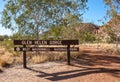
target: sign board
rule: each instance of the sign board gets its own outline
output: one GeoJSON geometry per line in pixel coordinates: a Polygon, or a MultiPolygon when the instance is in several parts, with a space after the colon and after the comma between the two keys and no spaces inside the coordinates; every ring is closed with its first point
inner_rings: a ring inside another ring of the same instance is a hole
{"type": "Polygon", "coordinates": [[[79,41],[77,40],[14,40],[14,45],[75,45],[79,44],[79,41]]]}
{"type": "Polygon", "coordinates": [[[14,45],[23,45],[23,47],[14,47],[14,50],[17,51],[23,51],[23,67],[26,68],[27,68],[26,63],[26,51],[61,51],[59,52],[66,51],[67,53],[68,65],[70,65],[70,51],[79,51],[79,48],[77,47],[70,47],[70,45],[78,45],[79,43],[79,41],[77,40],[14,40],[14,45]],[[68,47],[26,47],[26,45],[65,45],[68,47]]]}
{"type": "Polygon", "coordinates": [[[0,38],[0,41],[4,41],[4,39],[0,38]]]}
{"type": "MultiPolygon", "coordinates": [[[[14,47],[14,51],[61,51],[59,52],[64,51],[62,52],[67,51],[67,47],[24,47],[26,48],[22,47],[14,47]]],[[[79,51],[79,48],[77,47],[72,47],[71,46],[70,51],[75,51],[73,52],[78,51],[79,51]]]]}

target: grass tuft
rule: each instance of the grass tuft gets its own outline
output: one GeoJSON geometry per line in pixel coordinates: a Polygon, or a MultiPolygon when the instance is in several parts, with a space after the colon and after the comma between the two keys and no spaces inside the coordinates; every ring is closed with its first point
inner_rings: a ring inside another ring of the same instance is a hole
{"type": "Polygon", "coordinates": [[[36,55],[32,57],[32,62],[35,63],[39,63],[43,62],[48,61],[48,56],[47,56],[43,54],[39,55],[36,55]]]}
{"type": "Polygon", "coordinates": [[[3,54],[0,58],[0,67],[9,67],[13,62],[13,57],[10,56],[12,55],[6,54],[4,56],[3,54]]]}

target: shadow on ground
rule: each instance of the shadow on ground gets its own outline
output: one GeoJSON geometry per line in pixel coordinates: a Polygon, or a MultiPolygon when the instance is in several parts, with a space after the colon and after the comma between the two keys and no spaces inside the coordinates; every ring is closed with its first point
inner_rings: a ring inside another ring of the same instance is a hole
{"type": "Polygon", "coordinates": [[[26,68],[28,69],[34,72],[36,72],[40,74],[36,76],[41,77],[42,77],[47,79],[51,81],[57,81],[73,78],[83,76],[92,74],[105,73],[109,74],[117,78],[120,78],[120,57],[118,56],[114,56],[100,55],[94,54],[96,53],[92,54],[90,52],[90,55],[87,51],[87,53],[82,55],[77,59],[75,59],[71,61],[72,63],[73,64],[71,66],[79,68],[75,70],[75,69],[67,71],[58,72],[50,73],[39,71],[36,70],[32,68],[26,68]]]}
{"type": "Polygon", "coordinates": [[[41,77],[42,77],[51,81],[57,81],[64,80],[77,77],[88,75],[92,74],[103,73],[108,73],[114,76],[115,77],[120,78],[120,70],[115,69],[101,68],[86,68],[79,70],[64,71],[62,72],[50,73],[50,74],[45,72],[39,71],[29,68],[26,68],[34,72],[40,73],[41,74],[36,76],[41,77]]]}
{"type": "Polygon", "coordinates": [[[118,56],[111,56],[103,55],[99,55],[93,54],[95,55],[91,54],[84,54],[79,57],[80,58],[75,59],[75,62],[79,64],[85,66],[83,65],[87,66],[85,65],[90,66],[95,66],[99,65],[104,66],[112,66],[112,64],[120,64],[120,57],[118,56]]]}

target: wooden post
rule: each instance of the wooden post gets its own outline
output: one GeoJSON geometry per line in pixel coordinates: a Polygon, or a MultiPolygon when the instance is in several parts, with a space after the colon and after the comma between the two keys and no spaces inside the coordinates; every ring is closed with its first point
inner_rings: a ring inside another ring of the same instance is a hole
{"type": "MultiPolygon", "coordinates": [[[[79,41],[77,40],[14,40],[14,45],[23,45],[23,47],[17,47],[19,48],[15,47],[14,46],[14,50],[17,51],[23,51],[23,68],[27,68],[27,64],[26,51],[46,51],[48,50],[49,51],[66,51],[66,47],[65,46],[65,50],[63,46],[63,50],[62,49],[62,47],[60,47],[60,50],[59,49],[59,47],[55,48],[57,47],[53,48],[55,47],[49,48],[51,47],[48,48],[47,46],[44,50],[44,47],[43,50],[42,49],[42,47],[39,48],[39,46],[38,46],[38,50],[37,48],[27,47],[26,49],[26,45],[58,45],[63,45],[67,46],[67,64],[70,65],[70,61],[71,57],[70,52],[70,45],[75,45],[79,44],[79,41]]],[[[74,49],[73,50],[74,52],[74,49]]]]}
{"type": "MultiPolygon", "coordinates": [[[[23,51],[23,68],[27,68],[26,63],[26,51],[23,51]]],[[[27,47],[25,46],[27,45],[23,45],[23,48],[27,47]]]]}
{"type": "Polygon", "coordinates": [[[69,66],[70,64],[70,45],[67,45],[67,62],[69,66]]]}

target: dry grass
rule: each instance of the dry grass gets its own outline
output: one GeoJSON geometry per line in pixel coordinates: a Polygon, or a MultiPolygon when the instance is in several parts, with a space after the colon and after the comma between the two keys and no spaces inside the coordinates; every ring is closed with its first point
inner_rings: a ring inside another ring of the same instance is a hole
{"type": "MultiPolygon", "coordinates": [[[[49,52],[45,53],[41,53],[37,55],[33,55],[32,58],[31,56],[32,62],[37,63],[39,63],[49,61],[63,61],[67,60],[67,53],[63,52],[49,52]]],[[[78,52],[71,52],[71,58],[74,59],[78,57],[82,54],[84,53],[81,51],[78,52]]]]}
{"type": "Polygon", "coordinates": [[[43,54],[41,55],[36,55],[32,57],[32,61],[35,63],[39,63],[44,62],[48,60],[48,56],[47,56],[43,54]]]}
{"type": "MultiPolygon", "coordinates": [[[[83,43],[85,44],[81,44],[80,46],[85,47],[98,48],[104,49],[111,48],[115,48],[116,46],[116,44],[112,44],[111,42],[111,44],[107,43],[83,43]]],[[[120,44],[119,43],[118,48],[120,48],[120,44]]]]}
{"type": "Polygon", "coordinates": [[[109,55],[115,54],[118,55],[120,54],[120,50],[119,52],[120,48],[120,43],[118,46],[118,50],[116,50],[116,44],[112,44],[104,43],[88,43],[80,45],[82,48],[96,48],[104,51],[109,55]]]}
{"type": "Polygon", "coordinates": [[[63,53],[52,53],[48,52],[50,53],[41,53],[37,55],[32,56],[32,62],[37,63],[46,62],[47,61],[51,61],[62,60],[66,60],[66,55],[63,53]]]}
{"type": "MultiPolygon", "coordinates": [[[[31,62],[34,63],[39,63],[49,61],[66,61],[67,59],[67,53],[65,52],[42,52],[36,55],[36,53],[31,52],[27,52],[27,63],[31,62]]],[[[108,52],[108,56],[109,54],[113,54],[117,53],[115,54],[120,54],[120,52],[115,50],[115,44],[109,44],[103,43],[95,44],[91,44],[87,43],[89,44],[84,44],[78,45],[80,49],[79,50],[81,51],[77,52],[71,52],[71,58],[74,59],[78,58],[80,55],[85,53],[84,50],[84,49],[89,48],[96,48],[104,50],[107,54],[108,52]]],[[[22,64],[23,62],[23,57],[22,53],[16,53],[17,55],[16,54],[15,56],[15,52],[11,54],[9,52],[5,52],[5,51],[1,53],[5,55],[1,55],[0,53],[1,56],[0,57],[0,68],[3,67],[9,66],[10,65],[14,62],[16,64],[22,64]]]]}
{"type": "MultiPolygon", "coordinates": [[[[38,54],[35,53],[37,52],[27,52],[27,63],[40,63],[50,61],[66,61],[67,59],[67,53],[65,52],[41,52],[38,54]]],[[[101,49],[109,55],[114,54],[117,52],[114,48],[115,45],[113,44],[106,44],[100,43],[102,44],[97,45],[99,44],[87,44],[77,45],[79,46],[79,50],[81,51],[77,52],[71,52],[71,58],[74,59],[78,58],[82,54],[87,53],[83,51],[87,48],[96,48],[101,49]]],[[[23,60],[22,55],[23,57],[22,53],[17,53],[17,55],[12,55],[15,56],[14,59],[15,60],[14,63],[21,64],[23,63],[23,60]]]]}
{"type": "Polygon", "coordinates": [[[4,54],[0,54],[1,55],[0,58],[0,67],[2,70],[2,67],[8,67],[13,63],[13,59],[12,54],[6,51],[6,53],[4,50],[4,54]]]}
{"type": "MultiPolygon", "coordinates": [[[[32,52],[27,52],[27,63],[40,63],[50,61],[66,61],[67,59],[67,52],[55,52],[50,51],[46,52],[38,52],[40,53],[32,52]]],[[[17,64],[22,64],[23,62],[23,54],[22,53],[18,53],[18,52],[12,56],[14,56],[14,63],[17,64]]],[[[71,52],[71,58],[74,59],[78,57],[82,54],[83,54],[82,50],[81,48],[79,52],[71,52]]]]}
{"type": "Polygon", "coordinates": [[[18,65],[23,64],[23,57],[21,56],[16,56],[18,57],[14,57],[14,64],[18,65]]]}
{"type": "Polygon", "coordinates": [[[0,72],[2,72],[2,62],[0,58],[0,72]]]}

